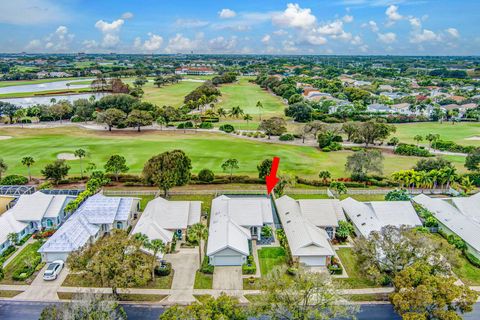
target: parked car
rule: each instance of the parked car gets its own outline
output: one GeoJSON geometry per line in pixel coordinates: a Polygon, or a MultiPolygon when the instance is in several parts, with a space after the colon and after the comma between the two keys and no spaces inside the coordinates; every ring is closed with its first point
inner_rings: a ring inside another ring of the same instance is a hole
{"type": "Polygon", "coordinates": [[[60,260],[56,260],[49,264],[47,268],[44,273],[43,278],[45,281],[49,281],[57,279],[57,278],[64,266],[64,261],[60,260]]]}

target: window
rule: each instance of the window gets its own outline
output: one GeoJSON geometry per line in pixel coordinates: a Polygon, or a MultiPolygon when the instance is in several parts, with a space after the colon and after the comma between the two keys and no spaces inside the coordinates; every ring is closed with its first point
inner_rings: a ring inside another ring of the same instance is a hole
{"type": "Polygon", "coordinates": [[[330,239],[333,239],[334,237],[334,231],[333,227],[326,227],[325,230],[327,233],[330,239]]]}
{"type": "Polygon", "coordinates": [[[120,221],[118,221],[116,225],[117,229],[123,229],[123,223],[120,221]]]}
{"type": "Polygon", "coordinates": [[[53,225],[52,221],[49,219],[47,219],[46,222],[46,226],[48,227],[52,227],[53,225]]]}

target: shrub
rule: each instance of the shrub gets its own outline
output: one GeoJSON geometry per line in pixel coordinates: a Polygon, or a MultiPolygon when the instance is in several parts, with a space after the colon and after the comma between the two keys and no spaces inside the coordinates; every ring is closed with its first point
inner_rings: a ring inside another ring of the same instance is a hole
{"type": "Polygon", "coordinates": [[[231,133],[231,132],[235,131],[235,129],[232,125],[228,124],[224,124],[219,127],[219,130],[223,131],[227,133],[231,133]]]}
{"type": "Polygon", "coordinates": [[[171,263],[167,262],[167,263],[160,265],[156,266],[154,270],[155,275],[160,276],[167,276],[171,273],[172,267],[171,268],[171,263]]]}
{"type": "Polygon", "coordinates": [[[213,125],[212,122],[202,122],[199,126],[199,128],[204,129],[213,129],[213,125]]]}
{"type": "Polygon", "coordinates": [[[85,120],[81,117],[77,115],[74,115],[70,120],[71,122],[76,123],[84,121],[85,120]]]}
{"type": "Polygon", "coordinates": [[[425,224],[424,222],[425,227],[432,228],[438,227],[438,221],[432,216],[430,216],[425,219],[425,224]]]}
{"type": "Polygon", "coordinates": [[[187,122],[180,123],[177,125],[177,129],[190,129],[194,127],[193,123],[191,121],[187,121],[187,122]]]}
{"type": "Polygon", "coordinates": [[[396,154],[408,156],[429,157],[433,156],[429,151],[421,147],[419,147],[415,145],[400,143],[396,148],[394,152],[396,154]]]}
{"type": "Polygon", "coordinates": [[[336,231],[336,237],[339,241],[343,242],[344,241],[352,234],[353,234],[354,230],[353,226],[348,222],[343,220],[339,220],[339,225],[336,231]]]}
{"type": "Polygon", "coordinates": [[[37,266],[40,264],[41,260],[41,256],[40,255],[28,258],[28,261],[24,261],[22,266],[20,266],[14,271],[12,275],[12,279],[18,281],[23,281],[30,277],[35,271],[37,266]]]}
{"type": "Polygon", "coordinates": [[[255,274],[256,272],[256,267],[254,259],[252,255],[250,255],[247,257],[247,261],[246,263],[242,265],[242,274],[255,274]]]}
{"type": "Polygon", "coordinates": [[[388,192],[385,196],[385,200],[388,201],[409,201],[410,199],[410,197],[408,193],[405,189],[400,189],[402,190],[393,190],[388,192]]]}
{"type": "Polygon", "coordinates": [[[5,176],[0,182],[0,185],[24,185],[28,183],[28,179],[25,177],[18,175],[7,175],[9,176],[5,176]]]}
{"type": "Polygon", "coordinates": [[[294,276],[298,273],[298,269],[294,267],[289,267],[287,270],[287,274],[292,275],[290,276],[294,276]]]}
{"type": "Polygon", "coordinates": [[[434,143],[433,147],[438,150],[445,151],[455,152],[464,153],[470,153],[474,151],[475,150],[475,146],[464,146],[457,144],[456,143],[452,141],[439,140],[434,143]]]}
{"type": "Polygon", "coordinates": [[[263,226],[261,230],[261,237],[264,238],[268,238],[272,237],[273,233],[272,228],[269,226],[263,226]]]}
{"type": "Polygon", "coordinates": [[[292,141],[294,140],[294,136],[292,134],[286,133],[287,134],[282,134],[279,138],[280,141],[292,141]]]}
{"type": "Polygon", "coordinates": [[[478,268],[480,268],[480,259],[479,259],[475,256],[469,252],[468,251],[464,251],[465,256],[469,262],[473,265],[478,268]]]}
{"type": "Polygon", "coordinates": [[[322,151],[326,152],[335,151],[341,150],[342,148],[341,144],[337,142],[332,142],[327,146],[322,148],[322,151]]]}
{"type": "Polygon", "coordinates": [[[203,169],[199,172],[198,177],[199,181],[204,182],[211,182],[215,179],[215,175],[214,174],[211,170],[207,169],[203,169]]]}
{"type": "Polygon", "coordinates": [[[466,250],[467,248],[466,244],[464,240],[458,236],[453,234],[451,234],[447,236],[447,242],[453,245],[458,249],[462,250],[466,250]]]}
{"type": "Polygon", "coordinates": [[[343,269],[341,265],[340,264],[336,264],[334,265],[330,265],[329,264],[328,269],[330,273],[330,274],[335,275],[341,275],[343,273],[343,269]]]}
{"type": "Polygon", "coordinates": [[[200,268],[200,272],[207,274],[213,274],[214,272],[214,266],[210,265],[209,262],[209,258],[206,256],[205,256],[202,262],[202,264],[200,268]]]}

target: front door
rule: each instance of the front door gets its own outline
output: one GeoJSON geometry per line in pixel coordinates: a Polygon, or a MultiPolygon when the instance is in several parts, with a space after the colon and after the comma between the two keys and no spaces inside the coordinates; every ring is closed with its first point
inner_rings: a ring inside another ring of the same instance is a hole
{"type": "Polygon", "coordinates": [[[257,227],[251,227],[250,229],[252,238],[256,239],[257,237],[258,239],[258,231],[257,227]]]}

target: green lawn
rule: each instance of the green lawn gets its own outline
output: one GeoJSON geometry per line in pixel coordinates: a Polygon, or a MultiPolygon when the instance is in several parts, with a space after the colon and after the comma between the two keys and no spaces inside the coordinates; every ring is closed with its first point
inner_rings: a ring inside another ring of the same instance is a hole
{"type": "MultiPolygon", "coordinates": [[[[5,283],[11,283],[15,281],[12,278],[13,273],[17,268],[21,268],[26,260],[29,260],[36,256],[40,257],[40,253],[36,251],[42,246],[42,242],[36,241],[30,244],[29,244],[9,263],[4,269],[5,276],[2,282],[5,283]]],[[[39,264],[43,266],[42,262],[39,264]]],[[[29,279],[25,280],[28,281],[29,279]]]]}
{"type": "Polygon", "coordinates": [[[150,102],[160,106],[168,105],[176,107],[180,107],[183,103],[185,96],[203,83],[199,82],[181,81],[180,83],[164,86],[159,88],[155,86],[152,82],[145,84],[142,88],[145,92],[142,100],[150,102]]]}
{"type": "Polygon", "coordinates": [[[280,98],[269,93],[258,86],[258,85],[248,82],[249,78],[240,78],[240,80],[236,83],[222,85],[220,88],[222,94],[220,103],[218,103],[218,106],[228,110],[236,106],[240,106],[246,114],[255,115],[253,120],[259,121],[258,116],[260,112],[265,116],[282,115],[284,114],[285,105],[280,98]],[[263,109],[259,111],[259,109],[255,107],[258,100],[263,104],[263,109]]]}
{"type": "Polygon", "coordinates": [[[462,281],[464,283],[470,286],[476,286],[480,285],[480,269],[471,264],[463,255],[459,253],[460,266],[454,267],[453,271],[462,281]]]}
{"type": "Polygon", "coordinates": [[[0,297],[5,298],[10,298],[14,297],[19,294],[23,292],[24,291],[12,290],[0,290],[0,297]]]}
{"type": "Polygon", "coordinates": [[[385,195],[381,194],[356,194],[352,195],[346,194],[347,195],[343,194],[340,196],[340,200],[346,199],[346,198],[350,197],[358,201],[384,201],[385,199],[385,195]]]}
{"type": "MultiPolygon", "coordinates": [[[[93,283],[85,278],[81,273],[69,273],[62,284],[62,286],[69,287],[99,287],[102,286],[98,283],[93,283]]],[[[156,277],[154,282],[150,282],[146,285],[142,287],[135,287],[135,288],[158,289],[170,289],[173,281],[174,272],[173,271],[167,276],[156,277]]]]}
{"type": "Polygon", "coordinates": [[[63,78],[45,79],[25,80],[13,81],[0,81],[0,87],[7,87],[21,85],[25,85],[38,84],[52,82],[65,81],[69,80],[74,81],[82,81],[83,78],[71,77],[67,78],[63,78]]]}
{"type": "Polygon", "coordinates": [[[213,275],[209,274],[205,274],[199,271],[197,271],[195,276],[194,289],[212,289],[213,281],[213,275]]]}
{"type": "MultiPolygon", "coordinates": [[[[0,98],[21,98],[25,97],[42,96],[52,95],[59,94],[57,95],[72,94],[76,94],[87,93],[91,91],[91,89],[89,88],[81,88],[79,89],[72,89],[50,90],[43,91],[29,92],[18,92],[14,93],[0,94],[0,98]]],[[[53,99],[56,96],[52,96],[53,99]]]]}
{"type": "MultiPolygon", "coordinates": [[[[424,137],[429,133],[440,134],[442,140],[450,140],[462,145],[473,145],[480,146],[480,140],[467,140],[468,138],[475,137],[480,137],[480,124],[476,123],[456,123],[455,125],[445,122],[441,124],[437,122],[427,122],[425,123],[418,123],[396,124],[397,132],[393,135],[400,139],[400,142],[416,143],[413,139],[415,135],[420,135],[424,137]]],[[[423,141],[423,144],[428,145],[428,141],[423,141]]]]}
{"type": "Polygon", "coordinates": [[[213,296],[208,294],[205,294],[201,295],[192,295],[199,301],[197,302],[203,303],[212,297],[213,296]]]}
{"type": "MultiPolygon", "coordinates": [[[[27,174],[26,168],[21,165],[20,159],[25,156],[32,156],[36,162],[31,169],[34,176],[38,177],[46,164],[54,161],[59,153],[73,153],[76,149],[81,148],[87,151],[87,156],[83,161],[84,165],[89,162],[95,163],[101,169],[112,154],[119,154],[125,156],[130,169],[128,173],[137,174],[141,173],[144,163],[151,157],[167,150],[182,149],[192,159],[193,173],[197,173],[204,168],[209,168],[217,174],[225,174],[220,166],[226,159],[235,158],[239,160],[239,169],[235,170],[235,174],[257,175],[257,165],[264,159],[277,156],[281,159],[279,173],[285,172],[315,179],[321,170],[329,170],[334,178],[348,176],[344,169],[346,157],[353,152],[347,150],[325,153],[313,147],[278,144],[270,144],[217,133],[198,133],[166,132],[154,131],[137,133],[133,132],[122,132],[92,131],[71,127],[65,128],[38,129],[4,128],[0,129],[0,135],[12,136],[12,139],[0,140],[1,156],[9,167],[6,174],[27,174]]],[[[415,157],[404,157],[385,153],[384,174],[388,175],[394,171],[409,168],[419,159],[415,157]]],[[[71,167],[70,175],[80,175],[80,160],[67,161],[71,167]]],[[[461,173],[463,167],[459,167],[461,173]]]]}
{"type": "Polygon", "coordinates": [[[286,255],[285,250],[281,247],[266,247],[258,250],[258,255],[261,274],[262,276],[266,276],[274,267],[282,265],[286,263],[286,255]]]}
{"type": "Polygon", "coordinates": [[[363,276],[358,268],[358,264],[355,256],[353,252],[352,248],[340,248],[336,252],[340,259],[349,277],[347,278],[335,278],[334,281],[339,283],[343,285],[348,288],[358,288],[375,287],[376,285],[371,281],[367,279],[363,276]]]}
{"type": "Polygon", "coordinates": [[[210,213],[211,203],[214,197],[214,195],[171,195],[168,200],[183,201],[202,201],[202,212],[205,212],[210,213]]]}
{"type": "Polygon", "coordinates": [[[329,199],[329,197],[325,194],[289,194],[287,191],[287,195],[292,198],[297,200],[300,199],[329,199]]]}

